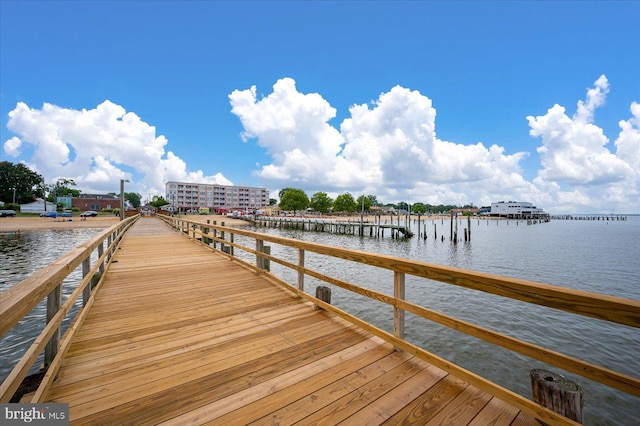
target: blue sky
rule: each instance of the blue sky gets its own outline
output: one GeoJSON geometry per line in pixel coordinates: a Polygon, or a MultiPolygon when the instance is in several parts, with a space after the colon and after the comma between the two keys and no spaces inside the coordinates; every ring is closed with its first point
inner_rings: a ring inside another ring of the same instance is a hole
{"type": "Polygon", "coordinates": [[[0,1],[0,159],[25,163],[48,179],[73,178],[84,192],[118,192],[121,177],[131,181],[127,189],[146,195],[162,195],[167,179],[267,187],[273,194],[285,187],[303,188],[309,196],[317,191],[376,195],[379,201],[485,205],[498,200],[530,201],[550,212],[640,212],[640,2],[363,2],[317,2],[25,1],[0,1]]]}

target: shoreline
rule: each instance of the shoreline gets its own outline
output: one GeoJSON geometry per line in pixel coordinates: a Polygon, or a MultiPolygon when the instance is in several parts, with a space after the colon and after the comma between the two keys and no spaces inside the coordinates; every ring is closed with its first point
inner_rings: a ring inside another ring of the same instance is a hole
{"type": "MultiPolygon", "coordinates": [[[[56,219],[41,217],[19,217],[0,217],[0,234],[7,234],[43,230],[62,230],[96,228],[108,228],[119,221],[119,217],[113,216],[107,216],[87,217],[85,221],[77,215],[68,220],[62,221],[61,218],[56,219]]],[[[214,220],[220,225],[223,221],[226,226],[246,226],[251,223],[243,219],[235,218],[222,215],[192,215],[178,216],[182,218],[204,224],[208,219],[212,224],[214,220]]],[[[360,215],[349,215],[347,216],[298,216],[294,217],[272,216],[275,219],[322,220],[344,222],[360,222],[360,215]]],[[[422,215],[421,221],[434,220],[450,220],[449,215],[438,215],[426,216],[422,215]]],[[[397,222],[398,216],[379,216],[381,223],[388,223],[397,222]]],[[[377,223],[378,216],[365,215],[364,219],[365,223],[377,223]]],[[[417,215],[411,215],[412,220],[417,219],[417,215]]],[[[402,215],[401,222],[406,218],[402,215]]],[[[483,219],[496,219],[484,217],[483,219]]]]}
{"type": "Polygon", "coordinates": [[[72,220],[61,221],[62,218],[55,219],[44,217],[21,217],[4,217],[0,218],[0,234],[11,233],[16,233],[43,230],[64,230],[77,229],[100,228],[108,228],[119,221],[119,217],[111,216],[93,217],[89,217],[83,220],[78,216],[71,217],[72,220]]]}

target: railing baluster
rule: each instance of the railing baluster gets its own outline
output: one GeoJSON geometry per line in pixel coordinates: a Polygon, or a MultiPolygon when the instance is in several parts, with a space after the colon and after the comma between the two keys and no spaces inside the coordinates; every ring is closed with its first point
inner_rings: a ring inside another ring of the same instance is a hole
{"type": "MultiPolygon", "coordinates": [[[[100,243],[98,246],[98,258],[101,258],[104,252],[104,242],[100,242],[100,243]]],[[[100,265],[99,270],[100,273],[104,273],[104,261],[102,261],[100,265]]]]}
{"type": "MultiPolygon", "coordinates": [[[[82,263],[82,277],[85,278],[89,272],[91,268],[90,253],[82,263]]],[[[83,306],[85,306],[89,300],[91,292],[91,285],[87,285],[83,290],[83,306]]]]}
{"type": "MultiPolygon", "coordinates": [[[[304,272],[302,271],[298,271],[298,288],[300,291],[304,291],[304,272]]],[[[305,252],[303,249],[299,249],[298,252],[298,266],[302,268],[304,268],[304,264],[305,252]]]]}
{"type": "MultiPolygon", "coordinates": [[[[400,339],[404,339],[405,329],[405,310],[394,306],[394,335],[400,339]]],[[[396,299],[405,300],[405,273],[394,271],[394,298],[396,299]]]]}
{"type": "MultiPolygon", "coordinates": [[[[51,291],[47,297],[46,323],[50,322],[60,308],[62,301],[62,284],[60,284],[51,291]]],[[[53,335],[47,344],[45,348],[44,369],[46,369],[51,363],[55,357],[58,351],[61,334],[61,330],[59,326],[57,330],[53,335]]]]}
{"type": "Polygon", "coordinates": [[[259,239],[255,239],[256,245],[256,267],[261,270],[265,270],[264,263],[264,257],[263,257],[258,253],[262,253],[264,249],[264,241],[259,239]]]}

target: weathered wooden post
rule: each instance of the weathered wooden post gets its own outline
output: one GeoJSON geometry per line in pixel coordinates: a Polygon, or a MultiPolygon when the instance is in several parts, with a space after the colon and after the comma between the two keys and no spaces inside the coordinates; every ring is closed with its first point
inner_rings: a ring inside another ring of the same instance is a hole
{"type": "MultiPolygon", "coordinates": [[[[331,290],[329,287],[323,286],[318,286],[316,289],[316,298],[317,298],[329,304],[331,303],[331,290]]],[[[315,309],[318,310],[322,310],[321,306],[315,305],[315,309]]]]}
{"type": "MultiPolygon", "coordinates": [[[[225,237],[225,233],[226,232],[222,231],[220,233],[220,239],[223,241],[224,241],[225,237]]],[[[221,243],[221,251],[229,253],[228,252],[226,248],[225,250],[225,246],[223,242],[222,242],[221,243]]],[[[225,223],[223,220],[221,223],[221,226],[225,227],[225,223]]]]}
{"type": "Polygon", "coordinates": [[[453,239],[454,244],[457,244],[458,240],[458,225],[457,214],[456,212],[455,226],[454,237],[454,241],[453,239]]]}
{"type": "MultiPolygon", "coordinates": [[[[216,249],[217,247],[217,243],[216,239],[217,237],[217,229],[213,229],[213,248],[216,249]]],[[[217,225],[217,221],[213,221],[213,225],[215,226],[217,225]]]]}
{"type": "MultiPolygon", "coordinates": [[[[84,279],[88,274],[91,268],[90,254],[82,263],[82,275],[84,279]]],[[[91,293],[91,285],[86,285],[84,288],[82,293],[83,305],[84,307],[88,303],[91,293]]]]}
{"type": "MultiPolygon", "coordinates": [[[[266,258],[264,258],[263,261],[263,265],[265,270],[269,272],[270,272],[270,259],[266,258]]],[[[270,255],[271,253],[271,246],[263,246],[263,252],[266,254],[270,255]]]]}
{"type": "MultiPolygon", "coordinates": [[[[203,228],[203,242],[208,245],[210,244],[211,240],[208,238],[208,235],[210,228],[206,227],[208,228],[203,228]],[[206,234],[207,236],[205,236],[206,234]]],[[[206,221],[207,225],[211,224],[210,223],[210,221],[208,218],[206,221]]]]}
{"type": "MultiPolygon", "coordinates": [[[[263,270],[270,271],[270,260],[263,257],[256,253],[256,265],[258,269],[263,270]]],[[[270,246],[265,246],[263,240],[256,239],[256,252],[261,253],[270,254],[270,246]]]]}
{"type": "MultiPolygon", "coordinates": [[[[49,323],[59,310],[62,303],[62,283],[53,289],[48,295],[47,299],[46,322],[49,323]]],[[[46,370],[53,360],[58,352],[61,333],[60,327],[58,327],[45,347],[44,368],[46,370]]]]}
{"type": "Polygon", "coordinates": [[[110,262],[113,251],[111,247],[112,239],[113,234],[112,233],[108,235],[107,240],[107,246],[108,254],[106,260],[108,262],[110,262]]]}
{"type": "MultiPolygon", "coordinates": [[[[104,252],[104,241],[102,241],[98,247],[98,258],[100,258],[103,256],[104,252]]],[[[99,268],[99,272],[102,273],[104,272],[104,261],[105,260],[101,261],[99,268]]]]}
{"type": "Polygon", "coordinates": [[[574,382],[561,375],[542,369],[534,369],[530,371],[532,389],[533,401],[553,411],[579,423],[583,424],[583,391],[581,387],[574,382]]]}
{"type": "Polygon", "coordinates": [[[453,211],[451,211],[450,214],[450,241],[453,241],[453,211]]]}

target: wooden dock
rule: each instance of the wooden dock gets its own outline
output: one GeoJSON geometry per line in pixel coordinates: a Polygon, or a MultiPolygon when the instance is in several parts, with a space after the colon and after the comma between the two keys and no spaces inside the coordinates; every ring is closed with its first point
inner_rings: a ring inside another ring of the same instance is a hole
{"type": "Polygon", "coordinates": [[[95,294],[95,301],[64,356],[56,378],[40,400],[70,403],[71,424],[239,424],[450,424],[463,425],[510,424],[514,425],[539,424],[529,415],[488,394],[360,329],[333,313],[315,309],[313,305],[252,270],[177,233],[155,218],[141,218],[129,231],[113,257],[110,268],[95,294]]]}

